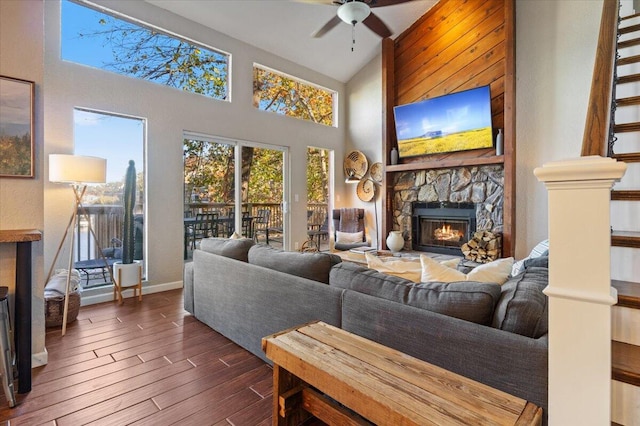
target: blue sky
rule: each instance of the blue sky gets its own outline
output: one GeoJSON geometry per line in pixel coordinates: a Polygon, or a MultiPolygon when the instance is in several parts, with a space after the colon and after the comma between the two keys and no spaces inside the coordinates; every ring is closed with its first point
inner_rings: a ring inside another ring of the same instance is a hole
{"type": "Polygon", "coordinates": [[[415,103],[399,106],[394,108],[397,135],[399,140],[410,139],[420,137],[431,131],[441,131],[445,134],[458,132],[491,126],[490,93],[489,85],[478,88],[438,97],[415,103]]]}
{"type": "Polygon", "coordinates": [[[74,114],[74,128],[75,154],[94,156],[107,159],[107,182],[118,182],[123,180],[129,160],[135,160],[137,173],[143,171],[144,165],[143,161],[144,155],[143,151],[145,126],[144,120],[96,113],[75,109],[74,114]]]}

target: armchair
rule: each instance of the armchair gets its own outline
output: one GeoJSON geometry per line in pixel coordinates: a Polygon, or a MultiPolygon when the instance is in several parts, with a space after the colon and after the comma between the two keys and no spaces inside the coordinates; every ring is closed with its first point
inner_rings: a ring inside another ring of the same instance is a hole
{"type": "Polygon", "coordinates": [[[335,250],[345,251],[355,247],[370,246],[366,239],[364,220],[364,209],[358,208],[345,208],[341,209],[333,209],[332,214],[334,228],[335,250]],[[338,238],[340,236],[339,232],[353,234],[353,233],[362,232],[362,241],[349,241],[345,242],[338,238]]]}

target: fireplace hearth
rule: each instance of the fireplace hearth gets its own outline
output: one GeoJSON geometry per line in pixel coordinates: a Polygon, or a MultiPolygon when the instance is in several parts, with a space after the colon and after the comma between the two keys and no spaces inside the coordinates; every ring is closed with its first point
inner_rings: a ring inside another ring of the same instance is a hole
{"type": "Polygon", "coordinates": [[[434,202],[413,202],[412,207],[412,244],[414,250],[457,255],[461,255],[460,247],[468,241],[476,230],[476,205],[472,203],[434,202]]]}

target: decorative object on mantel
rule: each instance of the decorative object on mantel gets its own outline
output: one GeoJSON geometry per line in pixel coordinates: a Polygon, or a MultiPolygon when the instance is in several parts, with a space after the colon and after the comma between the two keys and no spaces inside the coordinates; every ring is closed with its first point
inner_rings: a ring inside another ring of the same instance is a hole
{"type": "Polygon", "coordinates": [[[376,183],[381,184],[383,180],[383,166],[381,162],[376,162],[371,166],[370,171],[370,175],[371,177],[376,183]]]}
{"type": "MultiPolygon", "coordinates": [[[[50,154],[49,159],[49,181],[56,183],[71,183],[75,200],[72,215],[51,265],[46,281],[50,279],[57,260],[67,235],[71,234],[69,245],[69,258],[68,263],[62,326],[62,335],[65,336],[69,306],[69,295],[71,274],[74,264],[73,260],[74,254],[74,234],[78,228],[78,213],[80,209],[85,217],[90,232],[95,240],[97,240],[89,219],[82,205],[82,199],[86,190],[86,183],[106,183],[106,159],[96,157],[60,154],[50,154]]],[[[107,263],[100,247],[98,246],[99,253],[102,260],[107,263]]]]}
{"type": "Polygon", "coordinates": [[[502,129],[498,129],[498,133],[496,139],[496,156],[503,155],[503,136],[502,129]]]}
{"type": "Polygon", "coordinates": [[[365,155],[360,151],[356,150],[349,152],[345,158],[343,166],[345,175],[348,177],[352,176],[358,179],[362,179],[366,174],[368,169],[368,161],[365,155]]]}
{"type": "Polygon", "coordinates": [[[502,235],[485,230],[481,230],[474,233],[473,237],[461,247],[462,252],[466,260],[468,260],[479,263],[487,263],[495,260],[500,257],[501,249],[502,235]]]}
{"type": "Polygon", "coordinates": [[[391,151],[390,154],[390,161],[391,165],[397,165],[398,161],[398,152],[395,146],[394,146],[391,151]]]}
{"type": "Polygon", "coordinates": [[[405,242],[401,231],[390,231],[386,241],[387,248],[394,253],[398,252],[402,250],[405,242]]]}
{"type": "Polygon", "coordinates": [[[0,163],[0,177],[25,178],[33,178],[35,172],[34,149],[34,115],[33,111],[35,82],[0,76],[0,104],[4,105],[0,113],[0,129],[2,129],[2,146],[6,145],[7,150],[3,150],[3,159],[0,163]],[[6,104],[8,109],[3,109],[6,104]]]}

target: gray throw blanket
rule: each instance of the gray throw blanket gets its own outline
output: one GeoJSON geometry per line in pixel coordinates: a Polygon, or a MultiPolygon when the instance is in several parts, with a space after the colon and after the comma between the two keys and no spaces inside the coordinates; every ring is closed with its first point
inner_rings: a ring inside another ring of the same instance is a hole
{"type": "Polygon", "coordinates": [[[359,228],[358,211],[360,209],[354,208],[340,208],[340,231],[343,232],[353,233],[361,231],[359,228]]]}

